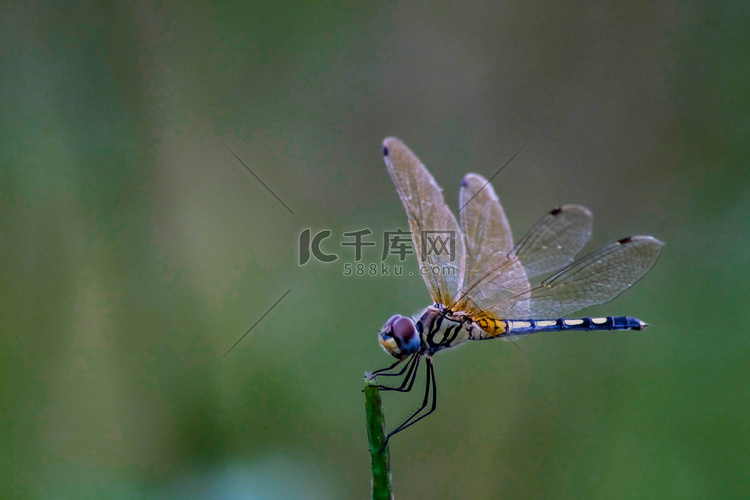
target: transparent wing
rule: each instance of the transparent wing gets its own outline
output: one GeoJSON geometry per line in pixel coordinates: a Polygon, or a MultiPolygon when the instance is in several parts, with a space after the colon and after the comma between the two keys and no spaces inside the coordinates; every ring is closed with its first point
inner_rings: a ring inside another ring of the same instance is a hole
{"type": "Polygon", "coordinates": [[[593,214],[583,206],[575,205],[565,205],[552,210],[533,227],[516,245],[508,256],[520,260],[529,279],[557,270],[572,263],[575,257],[590,239],[593,228],[593,214]]]}
{"type": "Polygon", "coordinates": [[[465,256],[464,240],[456,219],[445,204],[441,190],[430,173],[414,154],[399,140],[393,137],[385,139],[383,146],[385,162],[407,214],[415,250],[426,285],[434,302],[444,304],[452,303],[462,282],[465,256]]]}
{"type": "Polygon", "coordinates": [[[508,256],[513,247],[513,239],[506,216],[492,187],[485,178],[476,174],[468,174],[463,179],[460,192],[460,221],[465,240],[466,260],[463,283],[456,304],[448,305],[451,309],[464,311],[476,317],[480,312],[489,313],[501,318],[506,317],[509,308],[515,304],[517,311],[524,306],[518,303],[518,296],[528,292],[529,288],[528,280],[522,264],[517,258],[508,256]]]}
{"type": "Polygon", "coordinates": [[[539,286],[532,288],[527,294],[517,297],[522,309],[526,307],[527,300],[531,313],[531,318],[559,318],[590,306],[601,304],[611,301],[638,281],[651,269],[660,255],[663,243],[650,236],[635,236],[607,246],[575,262],[544,281],[539,286]]]}

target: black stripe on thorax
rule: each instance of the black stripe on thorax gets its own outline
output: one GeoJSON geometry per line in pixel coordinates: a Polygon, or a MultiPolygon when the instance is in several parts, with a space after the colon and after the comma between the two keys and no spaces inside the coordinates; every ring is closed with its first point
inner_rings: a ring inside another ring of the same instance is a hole
{"type": "Polygon", "coordinates": [[[450,345],[454,342],[457,337],[459,332],[463,327],[463,323],[457,323],[450,327],[446,332],[445,339],[443,343],[445,345],[450,345]],[[453,330],[452,333],[450,332],[451,327],[453,330]]]}
{"type": "Polygon", "coordinates": [[[439,346],[434,343],[434,338],[436,334],[440,329],[442,325],[443,317],[445,317],[441,314],[435,316],[435,318],[425,339],[429,347],[433,348],[439,346]]]}

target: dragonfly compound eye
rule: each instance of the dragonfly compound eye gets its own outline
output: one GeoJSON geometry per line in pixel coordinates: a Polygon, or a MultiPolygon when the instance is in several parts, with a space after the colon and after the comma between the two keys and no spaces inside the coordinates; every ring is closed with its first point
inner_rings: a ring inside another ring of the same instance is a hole
{"type": "Polygon", "coordinates": [[[417,334],[415,326],[412,320],[405,317],[401,317],[392,323],[393,336],[399,340],[403,344],[409,344],[417,334]]]}
{"type": "Polygon", "coordinates": [[[403,318],[403,316],[399,314],[396,314],[391,317],[386,323],[383,327],[382,331],[390,331],[392,326],[398,319],[403,318]]]}
{"type": "Polygon", "coordinates": [[[401,358],[418,351],[420,346],[420,339],[414,323],[410,318],[399,315],[394,315],[384,325],[378,338],[381,345],[388,353],[397,358],[401,358]]]}
{"type": "Polygon", "coordinates": [[[420,350],[420,336],[418,335],[416,327],[413,321],[409,318],[405,317],[401,317],[394,322],[392,326],[393,336],[398,344],[402,356],[414,353],[420,350]]]}

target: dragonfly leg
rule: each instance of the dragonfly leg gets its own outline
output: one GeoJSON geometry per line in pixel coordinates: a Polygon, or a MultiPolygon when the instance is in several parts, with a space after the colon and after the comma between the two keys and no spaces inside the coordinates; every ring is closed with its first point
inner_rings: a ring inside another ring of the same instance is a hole
{"type": "MultiPolygon", "coordinates": [[[[401,372],[393,375],[400,375],[408,368],[406,375],[401,383],[398,387],[394,387],[381,385],[376,386],[381,390],[386,391],[390,390],[401,392],[409,392],[413,386],[414,382],[416,378],[421,357],[419,354],[414,354],[401,372]]],[[[390,375],[389,373],[384,375],[390,375]]]]}
{"type": "Polygon", "coordinates": [[[404,373],[404,372],[408,366],[408,362],[398,373],[385,373],[392,370],[405,361],[408,358],[402,358],[397,361],[393,364],[388,367],[378,370],[372,372],[367,374],[369,379],[373,379],[379,376],[398,376],[404,373]]]}
{"type": "Polygon", "coordinates": [[[422,405],[408,418],[400,425],[386,436],[386,440],[379,452],[380,454],[385,448],[390,438],[397,433],[402,431],[434,412],[436,408],[436,384],[434,372],[434,367],[431,358],[427,358],[426,379],[426,387],[422,405]],[[430,408],[426,413],[419,415],[422,411],[426,409],[430,398],[430,391],[432,394],[432,402],[430,408]]]}

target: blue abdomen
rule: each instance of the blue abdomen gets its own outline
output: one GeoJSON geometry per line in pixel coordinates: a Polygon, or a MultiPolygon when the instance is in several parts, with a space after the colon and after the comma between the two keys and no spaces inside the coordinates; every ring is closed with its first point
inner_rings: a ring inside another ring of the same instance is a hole
{"type": "Polygon", "coordinates": [[[545,320],[541,319],[537,320],[505,320],[508,326],[507,331],[505,336],[513,336],[531,334],[539,332],[566,331],[619,330],[641,330],[647,327],[647,324],[636,318],[623,316],[617,317],[608,316],[610,317],[590,317],[571,319],[562,319],[564,318],[545,320]]]}

